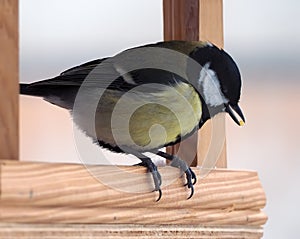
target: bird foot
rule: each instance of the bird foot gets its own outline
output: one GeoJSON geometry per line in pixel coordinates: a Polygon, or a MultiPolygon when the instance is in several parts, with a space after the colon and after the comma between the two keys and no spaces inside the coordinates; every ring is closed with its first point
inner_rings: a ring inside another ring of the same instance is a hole
{"type": "Polygon", "coordinates": [[[157,202],[161,199],[162,195],[162,191],[160,187],[162,183],[161,175],[160,174],[157,169],[157,166],[150,160],[152,159],[144,158],[143,158],[141,163],[135,165],[142,166],[143,166],[147,168],[148,170],[152,175],[153,180],[155,189],[152,191],[158,191],[159,195],[156,201],[157,202]]]}
{"type": "Polygon", "coordinates": [[[191,169],[186,163],[186,162],[180,159],[179,157],[173,156],[173,158],[170,165],[173,167],[176,167],[180,169],[185,173],[187,182],[184,186],[188,186],[186,187],[190,188],[191,192],[188,198],[186,199],[190,199],[193,196],[194,192],[194,185],[197,181],[196,175],[195,174],[191,169]]]}

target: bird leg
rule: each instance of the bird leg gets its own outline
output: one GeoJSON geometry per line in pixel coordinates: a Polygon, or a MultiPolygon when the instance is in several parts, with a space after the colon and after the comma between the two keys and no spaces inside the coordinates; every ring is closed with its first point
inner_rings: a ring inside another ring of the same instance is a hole
{"type": "Polygon", "coordinates": [[[195,174],[187,164],[186,162],[182,160],[178,157],[174,155],[171,155],[161,151],[158,151],[156,154],[162,157],[171,161],[171,162],[170,166],[178,168],[183,171],[186,175],[187,183],[183,186],[188,186],[191,190],[190,196],[186,199],[190,199],[193,196],[194,192],[194,186],[192,186],[196,183],[197,179],[195,174]]]}
{"type": "Polygon", "coordinates": [[[161,198],[162,196],[162,192],[160,187],[162,182],[160,173],[158,172],[157,167],[152,161],[149,157],[145,156],[144,155],[139,153],[135,153],[134,155],[139,158],[142,162],[138,164],[137,165],[146,167],[148,170],[152,175],[155,187],[154,191],[158,191],[159,195],[156,201],[158,202],[161,198]]]}

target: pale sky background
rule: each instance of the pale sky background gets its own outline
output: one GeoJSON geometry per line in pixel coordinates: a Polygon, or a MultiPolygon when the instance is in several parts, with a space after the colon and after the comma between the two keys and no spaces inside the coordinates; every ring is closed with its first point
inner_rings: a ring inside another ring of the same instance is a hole
{"type": "MultiPolygon", "coordinates": [[[[300,56],[300,0],[224,0],[225,49],[234,57],[240,67],[243,78],[243,90],[241,105],[246,116],[247,123],[245,127],[239,128],[228,118],[227,129],[228,159],[230,169],[242,169],[258,171],[262,183],[267,195],[267,205],[265,211],[269,217],[265,230],[264,238],[298,238],[300,231],[298,214],[300,197],[300,167],[299,138],[300,132],[299,119],[300,83],[299,78],[300,56]]],[[[162,0],[50,0],[20,0],[20,81],[30,82],[54,76],[68,68],[93,59],[112,55],[127,48],[143,44],[162,40],[162,0]]],[[[79,162],[74,144],[72,126],[67,112],[40,100],[33,100],[28,97],[21,97],[21,160],[49,161],[54,159],[58,161],[79,162]]],[[[88,140],[84,144],[90,144],[88,140]]]]}

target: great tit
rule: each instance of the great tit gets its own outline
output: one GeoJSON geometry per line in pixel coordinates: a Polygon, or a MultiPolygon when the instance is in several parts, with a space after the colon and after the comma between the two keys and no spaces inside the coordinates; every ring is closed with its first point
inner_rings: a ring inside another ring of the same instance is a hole
{"type": "Polygon", "coordinates": [[[220,112],[228,112],[232,119],[239,125],[244,125],[245,119],[238,105],[241,89],[241,78],[239,70],[233,59],[223,50],[208,42],[196,41],[165,41],[132,48],[124,51],[112,57],[94,60],[69,69],[54,78],[35,82],[30,84],[20,84],[20,94],[38,96],[51,103],[69,110],[76,125],[90,137],[101,146],[114,152],[132,154],[141,160],[140,164],[146,167],[151,173],[153,178],[155,191],[160,192],[157,201],[161,199],[161,177],[156,166],[145,152],[149,152],[158,155],[171,161],[170,165],[181,169],[186,175],[187,182],[186,186],[192,190],[188,198],[193,197],[196,176],[185,161],[176,156],[160,151],[163,147],[173,145],[190,136],[201,127],[209,119],[220,112]]]}

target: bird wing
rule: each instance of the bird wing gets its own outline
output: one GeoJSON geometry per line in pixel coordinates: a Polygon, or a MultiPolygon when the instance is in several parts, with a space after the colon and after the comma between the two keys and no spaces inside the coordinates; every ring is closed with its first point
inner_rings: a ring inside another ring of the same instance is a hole
{"type": "MultiPolygon", "coordinates": [[[[35,89],[49,89],[56,88],[54,89],[60,88],[64,89],[69,87],[73,87],[77,88],[82,87],[94,87],[103,89],[107,89],[107,88],[120,91],[127,91],[139,85],[156,83],[166,85],[173,85],[180,81],[187,81],[174,73],[165,70],[152,68],[138,69],[128,72],[119,65],[114,64],[112,60],[114,58],[104,58],[91,61],[64,71],[59,75],[51,79],[36,82],[27,86],[32,90],[35,89]]],[[[153,87],[149,87],[150,92],[153,87]]],[[[155,87],[155,91],[160,89],[155,87]]]]}
{"type": "Polygon", "coordinates": [[[161,55],[156,55],[158,47],[171,50],[182,53],[184,55],[188,55],[197,47],[202,47],[206,45],[206,42],[168,41],[170,42],[160,42],[137,47],[126,50],[112,57],[108,57],[94,60],[88,62],[71,68],[64,71],[58,76],[51,79],[40,81],[32,84],[29,86],[44,86],[48,85],[57,86],[80,86],[104,88],[110,87],[110,88],[118,90],[127,90],[137,85],[148,83],[173,84],[175,78],[177,82],[183,80],[182,78],[175,74],[162,70],[158,70],[167,62],[168,64],[174,60],[176,68],[180,68],[180,75],[184,75],[185,71],[185,59],[179,64],[178,62],[183,59],[172,59],[162,51],[161,55]],[[147,63],[147,67],[141,68],[134,70],[131,68],[139,62],[147,63]],[[156,67],[151,68],[152,64],[156,67]],[[131,70],[128,70],[128,65],[131,70]]]}

